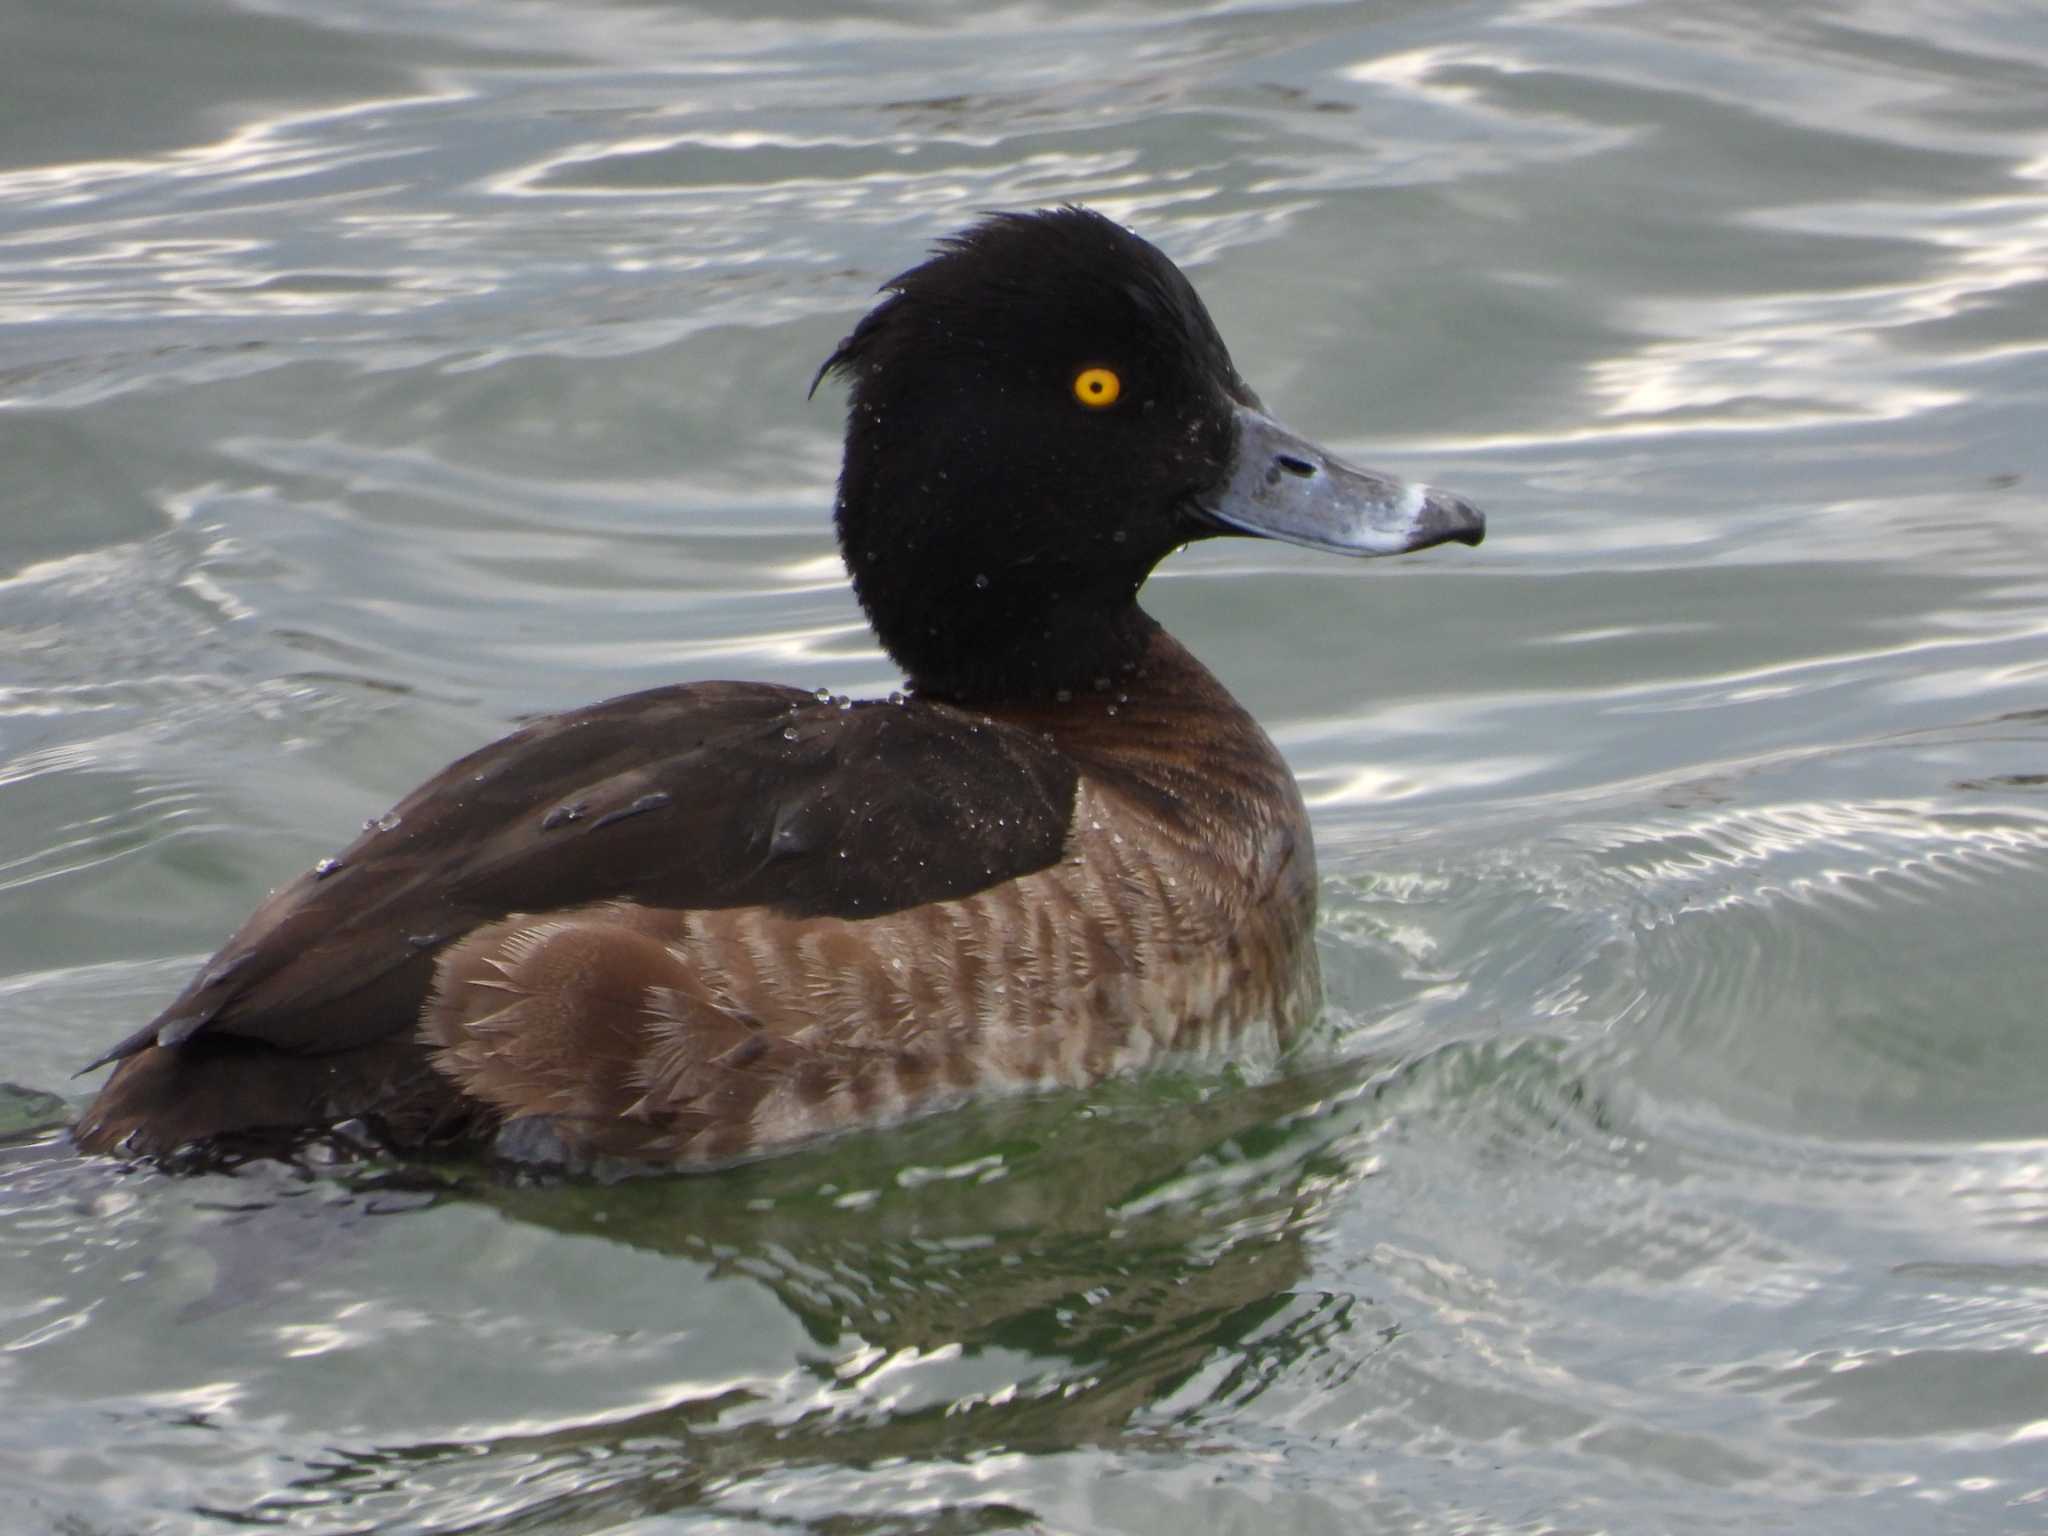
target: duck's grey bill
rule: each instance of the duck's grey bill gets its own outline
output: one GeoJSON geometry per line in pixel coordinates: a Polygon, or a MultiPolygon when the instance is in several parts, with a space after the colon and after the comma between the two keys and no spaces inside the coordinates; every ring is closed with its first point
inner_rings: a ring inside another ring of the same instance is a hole
{"type": "Polygon", "coordinates": [[[1237,406],[1237,452],[1232,472],[1220,495],[1202,508],[1219,528],[1359,557],[1399,554],[1454,541],[1476,546],[1484,539],[1485,516],[1462,499],[1432,487],[1353,466],[1256,411],[1237,406]]]}

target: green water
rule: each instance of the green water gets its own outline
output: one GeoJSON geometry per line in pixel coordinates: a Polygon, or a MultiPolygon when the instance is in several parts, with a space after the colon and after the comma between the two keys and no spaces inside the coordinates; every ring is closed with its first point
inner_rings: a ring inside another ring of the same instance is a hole
{"type": "Polygon", "coordinates": [[[1186,265],[1267,404],[1362,461],[1445,484],[1491,513],[1488,543],[1364,567],[1270,546],[1205,546],[1168,562],[1147,601],[1266,721],[1304,781],[1322,850],[1327,1024],[1278,1081],[1166,1078],[973,1111],[724,1176],[617,1187],[532,1187],[379,1168],[177,1180],[76,1160],[47,1133],[0,1150],[0,1524],[24,1532],[1396,1532],[2016,1532],[2048,1528],[2048,11],[2029,3],[1293,5],[741,6],[35,0],[0,7],[0,1033],[1,1125],[46,1124],[74,1069],[156,1009],[253,904],[450,758],[535,713],[669,680],[738,675],[867,693],[898,681],[861,626],[827,535],[840,401],[809,378],[882,281],[980,209],[1078,198],[1132,223],[1186,265]]]}

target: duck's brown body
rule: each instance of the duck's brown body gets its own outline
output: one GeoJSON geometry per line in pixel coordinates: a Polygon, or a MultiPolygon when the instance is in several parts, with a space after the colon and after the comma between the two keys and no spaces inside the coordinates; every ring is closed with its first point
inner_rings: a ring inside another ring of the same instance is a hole
{"type": "Polygon", "coordinates": [[[1089,1083],[1172,1054],[1273,1048],[1316,1006],[1313,848],[1294,780],[1261,729],[1178,643],[1154,629],[1141,664],[1079,697],[975,710],[917,699],[848,707],[791,690],[709,685],[638,695],[544,722],[451,767],[330,863],[274,896],[158,1021],[142,1032],[76,1133],[85,1148],[156,1153],[226,1134],[367,1118],[398,1143],[499,1136],[515,1155],[714,1166],[996,1091],[1089,1083]],[[606,748],[609,734],[630,735],[639,761],[619,775],[606,748]]]}

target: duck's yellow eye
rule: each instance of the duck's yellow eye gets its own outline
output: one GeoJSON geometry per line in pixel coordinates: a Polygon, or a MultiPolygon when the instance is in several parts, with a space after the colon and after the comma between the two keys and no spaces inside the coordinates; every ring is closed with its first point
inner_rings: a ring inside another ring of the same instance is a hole
{"type": "Polygon", "coordinates": [[[1091,367],[1081,371],[1074,379],[1073,390],[1075,397],[1082,405],[1092,408],[1106,407],[1116,402],[1121,392],[1121,380],[1117,373],[1106,367],[1091,367]]]}

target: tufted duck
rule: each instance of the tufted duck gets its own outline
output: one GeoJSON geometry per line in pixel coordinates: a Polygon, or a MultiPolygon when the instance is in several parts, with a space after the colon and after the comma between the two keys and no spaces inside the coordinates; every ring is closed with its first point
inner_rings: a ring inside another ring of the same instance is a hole
{"type": "Polygon", "coordinates": [[[1457,497],[1350,466],[1265,416],[1187,278],[1151,245],[1096,213],[1069,208],[986,218],[897,280],[819,371],[851,386],[836,532],[859,602],[908,681],[908,694],[849,704],[797,688],[721,681],[657,688],[537,721],[449,766],[340,852],[272,895],[157,1018],[101,1056],[118,1066],[74,1132],[81,1148],[153,1156],[358,1122],[400,1149],[469,1141],[522,1161],[711,1168],[1006,1089],[1087,1084],[1171,1054],[1237,1055],[1283,1045],[1319,1004],[1311,831],[1291,773],[1261,728],[1135,601],[1154,564],[1187,541],[1226,533],[1275,538],[1354,556],[1481,541],[1483,516],[1457,497]]]}

